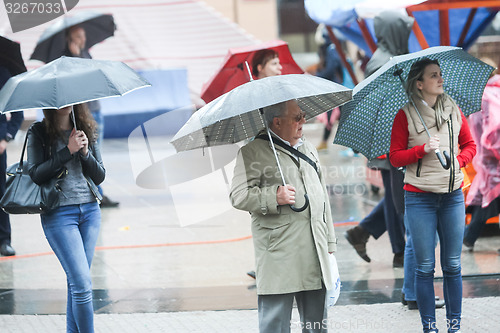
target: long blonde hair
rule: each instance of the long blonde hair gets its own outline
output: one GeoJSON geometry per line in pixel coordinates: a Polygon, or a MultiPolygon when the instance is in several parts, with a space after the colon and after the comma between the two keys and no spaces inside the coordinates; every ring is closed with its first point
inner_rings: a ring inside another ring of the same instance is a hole
{"type": "MultiPolygon", "coordinates": [[[[415,62],[411,67],[406,82],[405,89],[410,99],[415,96],[423,100],[423,97],[420,90],[416,86],[417,81],[422,81],[425,70],[429,65],[435,65],[440,66],[438,61],[433,59],[426,58],[422,58],[415,62]]],[[[439,130],[444,120],[442,116],[444,112],[444,105],[447,99],[450,98],[445,92],[437,97],[436,102],[433,108],[436,112],[436,121],[437,127],[439,130]]]]}

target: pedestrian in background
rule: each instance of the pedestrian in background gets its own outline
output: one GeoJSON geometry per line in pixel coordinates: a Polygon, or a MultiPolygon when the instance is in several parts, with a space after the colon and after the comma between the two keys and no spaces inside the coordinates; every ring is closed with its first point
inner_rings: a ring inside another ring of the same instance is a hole
{"type": "Polygon", "coordinates": [[[276,160],[265,130],[258,134],[255,139],[241,148],[237,157],[231,188],[230,196],[232,204],[235,208],[250,212],[252,233],[255,252],[258,302],[259,328],[261,333],[290,332],[292,307],[295,298],[303,327],[314,327],[307,332],[326,332],[325,324],[327,316],[326,299],[326,289],[332,289],[330,260],[328,253],[336,250],[336,240],[334,231],[329,198],[319,163],[318,154],[314,146],[302,137],[305,115],[294,99],[264,108],[264,116],[269,125],[274,141],[278,141],[306,155],[316,163],[317,169],[302,160],[298,162],[298,157],[276,143],[276,148],[284,177],[290,183],[283,186],[276,160]],[[298,202],[302,205],[307,187],[310,203],[308,208],[300,212],[293,211],[290,206],[298,202]]]}
{"type": "Polygon", "coordinates": [[[256,52],[252,60],[252,72],[255,78],[258,79],[271,76],[281,75],[282,71],[282,67],[280,63],[279,54],[275,51],[271,49],[264,49],[256,52]]]}
{"type": "Polygon", "coordinates": [[[101,222],[101,215],[98,202],[101,198],[96,185],[100,184],[105,178],[105,171],[97,144],[97,126],[85,104],[74,105],[76,124],[71,121],[72,106],[68,106],[58,110],[44,110],[44,119],[32,125],[28,133],[27,161],[30,175],[33,181],[40,185],[62,173],[66,174],[60,183],[59,206],[51,211],[41,214],[41,222],[46,238],[61,264],[67,276],[67,332],[94,333],[93,316],[92,287],[90,270],[101,222]]]}
{"type": "MultiPolygon", "coordinates": [[[[0,114],[0,199],[5,192],[6,188],[7,151],[8,143],[13,140],[24,119],[23,112],[21,111],[10,113],[9,118],[4,113],[0,114]]],[[[3,256],[11,256],[15,255],[15,251],[11,244],[11,228],[9,215],[0,209],[0,254],[3,256]]],[[[8,68],[0,65],[0,90],[12,75],[8,68]]]]}
{"type": "Polygon", "coordinates": [[[463,175],[460,168],[465,166],[475,155],[476,147],[471,135],[466,118],[451,97],[444,92],[442,74],[438,61],[424,58],[412,64],[406,83],[406,90],[423,119],[432,136],[429,138],[413,104],[409,102],[398,112],[394,120],[391,137],[390,160],[394,167],[406,167],[404,180],[405,198],[405,216],[406,224],[410,231],[416,262],[416,296],[424,333],[439,331],[436,324],[434,283],[436,230],[439,235],[443,284],[448,332],[460,332],[462,298],[461,251],[464,231],[465,211],[464,197],[461,189],[463,182],[463,175]],[[449,170],[443,169],[434,151],[437,149],[450,151],[452,164],[449,170]]]}
{"type": "MultiPolygon", "coordinates": [[[[348,229],[344,235],[348,241],[355,249],[359,256],[369,263],[371,260],[366,251],[366,244],[371,236],[377,239],[384,233],[388,232],[393,254],[393,267],[403,267],[405,259],[405,232],[403,214],[403,191],[402,172],[390,166],[388,158],[384,155],[368,161],[368,167],[376,170],[380,170],[384,187],[384,196],[374,209],[362,220],[358,226],[348,229]]],[[[374,28],[377,39],[377,48],[366,67],[365,76],[368,77],[385,64],[391,57],[409,53],[408,46],[408,40],[414,23],[414,19],[395,11],[385,11],[374,17],[374,28]]]]}
{"type": "MultiPolygon", "coordinates": [[[[86,48],[86,33],[83,27],[77,25],[71,27],[66,30],[66,35],[67,45],[64,54],[65,56],[85,58],[90,59],[92,58],[89,52],[86,48]]],[[[104,133],[104,117],[101,111],[101,106],[99,100],[97,100],[87,102],[88,107],[97,124],[99,133],[97,145],[101,146],[104,133]]],[[[119,203],[109,198],[108,196],[104,195],[102,187],[98,186],[99,191],[102,196],[102,200],[100,204],[101,208],[116,207],[120,204],[119,203]]]]}
{"type": "MultiPolygon", "coordinates": [[[[485,88],[482,99],[482,110],[469,116],[469,122],[471,133],[477,146],[477,154],[472,163],[476,174],[467,195],[466,204],[468,205],[467,210],[471,212],[471,220],[465,231],[463,243],[465,247],[468,251],[473,251],[474,244],[480,235],[488,219],[500,215],[500,101],[500,75],[496,74],[499,70],[495,69],[485,88]]],[[[494,61],[488,58],[481,58],[482,61],[496,68],[497,66],[494,61]]]]}
{"type": "MultiPolygon", "coordinates": [[[[335,46],[329,38],[324,25],[320,24],[317,29],[315,38],[317,43],[319,44],[318,52],[319,58],[319,62],[312,74],[339,84],[343,84],[343,70],[342,63],[335,46]]],[[[318,116],[318,117],[325,125],[321,142],[317,147],[318,151],[328,149],[328,144],[327,142],[330,136],[333,126],[340,116],[340,108],[336,108],[318,116]]]]}

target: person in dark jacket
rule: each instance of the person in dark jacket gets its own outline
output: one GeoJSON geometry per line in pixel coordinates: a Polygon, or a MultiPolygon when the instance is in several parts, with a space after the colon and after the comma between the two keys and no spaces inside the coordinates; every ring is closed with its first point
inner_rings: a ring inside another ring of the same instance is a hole
{"type": "Polygon", "coordinates": [[[96,186],[105,179],[105,171],[97,144],[97,126],[85,104],[73,106],[76,124],[71,119],[72,107],[68,106],[57,110],[44,110],[44,118],[42,122],[35,123],[28,132],[27,162],[31,178],[37,184],[42,185],[60,174],[65,174],[60,184],[59,205],[51,211],[41,214],[41,222],[45,236],[60,262],[67,276],[68,293],[67,310],[67,332],[94,332],[93,317],[92,288],[90,268],[100,228],[101,216],[98,201],[102,198],[96,186]]]}
{"type": "MultiPolygon", "coordinates": [[[[67,44],[64,53],[65,56],[92,59],[91,55],[86,47],[86,33],[83,27],[78,25],[67,28],[66,35],[67,44]]],[[[101,145],[104,132],[104,117],[101,111],[101,103],[97,100],[87,102],[87,105],[98,126],[99,135],[97,144],[101,145]]],[[[104,194],[101,186],[97,186],[103,198],[100,204],[102,208],[113,207],[117,207],[120,203],[113,200],[104,194]]]]}
{"type": "MultiPolygon", "coordinates": [[[[367,166],[380,170],[385,190],[384,197],[374,209],[361,221],[359,225],[348,230],[344,235],[360,256],[367,262],[371,261],[366,251],[366,243],[371,235],[377,240],[384,232],[388,231],[393,253],[393,267],[403,267],[405,259],[405,236],[404,221],[403,177],[402,173],[391,166],[386,157],[371,160],[367,166]]],[[[409,53],[408,46],[408,41],[414,21],[412,17],[407,16],[395,11],[385,11],[374,17],[374,28],[377,39],[377,48],[366,67],[365,76],[368,77],[385,64],[391,57],[409,53]]]]}
{"type": "MultiPolygon", "coordinates": [[[[0,198],[5,193],[6,185],[7,151],[8,143],[14,138],[24,119],[23,112],[12,112],[8,120],[6,114],[0,114],[0,176],[0,198]]],[[[2,210],[0,210],[0,254],[3,256],[11,256],[15,255],[15,251],[11,244],[11,228],[9,215],[2,210]]],[[[0,66],[0,90],[6,82],[11,76],[10,72],[5,66],[0,66]]]]}

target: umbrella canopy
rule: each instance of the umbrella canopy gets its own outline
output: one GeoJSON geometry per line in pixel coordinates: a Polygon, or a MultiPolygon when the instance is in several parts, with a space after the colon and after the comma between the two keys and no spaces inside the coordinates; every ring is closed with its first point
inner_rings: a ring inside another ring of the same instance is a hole
{"type": "Polygon", "coordinates": [[[375,158],[388,152],[390,147],[390,139],[393,120],[398,111],[409,101],[400,77],[395,73],[401,69],[401,79],[406,80],[411,66],[414,62],[424,57],[438,60],[443,74],[445,92],[455,100],[464,114],[468,115],[481,109],[481,100],[484,88],[491,72],[495,69],[457,47],[439,46],[413,53],[394,57],[378,70],[355,87],[353,91],[353,100],[349,102],[342,108],[340,120],[334,143],[346,146],[360,152],[369,159],[375,158]]]}
{"type": "Polygon", "coordinates": [[[171,142],[175,147],[177,151],[183,151],[198,148],[234,143],[255,136],[261,129],[265,128],[264,118],[259,109],[268,106],[293,99],[297,100],[300,107],[306,114],[306,119],[309,119],[334,108],[350,100],[352,96],[352,90],[322,78],[304,74],[290,74],[268,77],[248,82],[223,95],[206,105],[196,112],[192,116],[173,138],[171,142]]]}
{"type": "Polygon", "coordinates": [[[250,81],[251,79],[245,65],[245,60],[251,67],[253,56],[258,50],[271,49],[278,53],[282,70],[282,74],[300,74],[304,73],[302,69],[295,62],[290,52],[286,42],[278,40],[268,42],[244,47],[229,49],[221,67],[211,79],[202,87],[201,98],[208,103],[216,98],[242,84],[250,81]]]}
{"type": "Polygon", "coordinates": [[[58,109],[67,106],[113,96],[120,96],[139,88],[151,85],[133,70],[122,62],[97,60],[68,57],[62,57],[36,69],[10,78],[0,91],[0,109],[1,113],[41,108],[58,109]]]}
{"type": "Polygon", "coordinates": [[[4,66],[8,69],[12,76],[25,72],[27,70],[23,61],[20,49],[20,44],[10,40],[4,37],[0,36],[0,66],[4,66]]]}
{"type": "Polygon", "coordinates": [[[66,47],[66,29],[78,24],[85,30],[86,36],[86,41],[85,50],[113,35],[116,28],[112,15],[89,11],[83,11],[71,16],[67,15],[50,26],[43,32],[30,59],[35,59],[47,63],[58,58],[63,55],[66,47]]]}

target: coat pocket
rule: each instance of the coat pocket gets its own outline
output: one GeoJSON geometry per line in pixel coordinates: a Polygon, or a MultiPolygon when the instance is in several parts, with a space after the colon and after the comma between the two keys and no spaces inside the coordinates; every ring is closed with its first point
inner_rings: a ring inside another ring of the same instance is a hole
{"type": "Polygon", "coordinates": [[[280,243],[282,243],[285,237],[284,236],[290,225],[291,221],[290,215],[280,215],[279,217],[277,216],[270,218],[266,219],[260,223],[263,232],[267,233],[267,243],[266,250],[271,251],[278,249],[280,243]]]}

